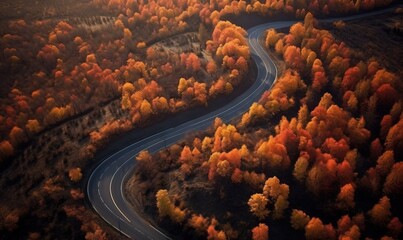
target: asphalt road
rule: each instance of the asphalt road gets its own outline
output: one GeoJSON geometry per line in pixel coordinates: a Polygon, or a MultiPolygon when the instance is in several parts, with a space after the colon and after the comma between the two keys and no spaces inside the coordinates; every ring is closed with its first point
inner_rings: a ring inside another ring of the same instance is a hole
{"type": "MultiPolygon", "coordinates": [[[[164,239],[171,239],[166,233],[144,220],[132,207],[125,198],[123,191],[125,181],[129,178],[132,171],[136,164],[135,157],[140,151],[146,149],[151,152],[155,152],[180,140],[188,133],[208,128],[216,117],[221,118],[225,123],[240,116],[249,109],[253,102],[257,102],[265,91],[271,88],[277,77],[277,68],[262,45],[260,45],[259,39],[264,35],[264,31],[269,28],[284,28],[292,25],[295,21],[288,21],[286,22],[273,22],[257,26],[248,30],[248,39],[251,55],[257,66],[258,72],[256,80],[253,85],[242,94],[225,106],[208,114],[172,128],[167,129],[156,134],[145,138],[134,143],[114,153],[101,162],[95,169],[90,176],[87,185],[87,194],[90,202],[95,210],[103,219],[120,232],[130,238],[138,240],[149,239],[155,240],[164,239]]],[[[337,18],[322,20],[324,22],[331,22],[337,20],[352,20],[379,14],[391,11],[391,9],[384,10],[342,18],[337,18]]]]}

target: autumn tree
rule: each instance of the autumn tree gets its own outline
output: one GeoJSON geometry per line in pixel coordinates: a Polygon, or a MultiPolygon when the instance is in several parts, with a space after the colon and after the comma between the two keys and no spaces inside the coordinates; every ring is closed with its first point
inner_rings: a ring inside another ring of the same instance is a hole
{"type": "Polygon", "coordinates": [[[373,140],[370,146],[370,156],[371,160],[375,161],[383,152],[383,147],[379,139],[380,138],[375,138],[377,139],[373,140]]]}
{"type": "Polygon", "coordinates": [[[140,113],[143,117],[145,119],[149,117],[153,112],[151,105],[146,99],[144,99],[141,104],[140,107],[140,113]]]}
{"type": "Polygon", "coordinates": [[[9,139],[11,144],[16,147],[17,146],[18,146],[26,141],[27,141],[27,137],[24,131],[20,128],[16,126],[14,126],[11,130],[9,134],[9,139]]]}
{"type": "Polygon", "coordinates": [[[140,151],[138,155],[137,155],[135,159],[138,161],[142,162],[146,162],[151,160],[151,156],[149,152],[147,151],[149,150],[143,150],[141,151],[140,151]]]}
{"type": "Polygon", "coordinates": [[[1,161],[6,159],[14,154],[14,149],[12,145],[11,145],[9,141],[5,140],[4,140],[0,142],[0,159],[1,161]]]}
{"type": "Polygon", "coordinates": [[[345,73],[342,81],[341,86],[344,91],[350,90],[354,90],[356,85],[360,79],[361,77],[361,73],[360,69],[356,66],[348,69],[347,69],[345,73]]]}
{"type": "Polygon", "coordinates": [[[203,217],[200,213],[200,215],[192,214],[191,218],[189,219],[188,224],[195,229],[198,233],[202,233],[206,230],[209,225],[209,223],[208,218],[203,217]]]}
{"type": "Polygon", "coordinates": [[[371,221],[375,224],[379,225],[380,226],[385,226],[388,222],[390,220],[391,214],[390,207],[391,209],[390,201],[388,197],[385,196],[380,199],[378,203],[373,206],[373,207],[368,213],[371,218],[371,221]]]}
{"type": "Polygon", "coordinates": [[[306,226],[310,221],[310,216],[301,210],[295,209],[293,209],[291,214],[290,221],[292,227],[297,230],[301,230],[305,228],[306,226]]]}
{"type": "Polygon", "coordinates": [[[376,91],[377,100],[378,108],[381,108],[382,110],[381,112],[389,111],[393,105],[399,98],[399,94],[395,89],[395,88],[388,83],[386,84],[382,84],[376,91]]]}
{"type": "Polygon", "coordinates": [[[227,237],[224,231],[217,231],[216,229],[216,225],[219,223],[214,219],[213,219],[207,229],[207,239],[210,240],[226,240],[227,238],[227,237]]]}
{"type": "Polygon", "coordinates": [[[403,118],[401,119],[400,119],[398,123],[397,123],[391,127],[387,135],[385,145],[388,149],[394,149],[397,153],[399,152],[398,149],[403,149],[403,118]]]}
{"type": "Polygon", "coordinates": [[[275,29],[270,29],[265,32],[267,33],[265,43],[266,43],[266,47],[274,47],[277,42],[279,39],[279,37],[275,29]]]}
{"type": "Polygon", "coordinates": [[[331,224],[327,225],[324,225],[321,220],[321,219],[314,217],[308,222],[308,223],[305,227],[305,235],[306,239],[335,239],[335,233],[334,229],[331,224]]]}
{"type": "Polygon", "coordinates": [[[265,224],[264,223],[260,223],[260,224],[252,229],[252,239],[255,240],[268,240],[269,236],[268,231],[269,231],[269,227],[265,224]]]}
{"type": "Polygon", "coordinates": [[[281,184],[279,180],[275,175],[274,177],[270,178],[267,179],[263,188],[263,193],[266,198],[271,202],[274,203],[273,216],[274,219],[282,218],[283,216],[284,211],[288,208],[289,204],[288,200],[289,192],[289,186],[286,184],[281,184]]]}
{"type": "Polygon", "coordinates": [[[287,64],[289,66],[292,68],[299,69],[301,66],[301,57],[300,48],[292,45],[287,47],[286,46],[283,56],[284,60],[287,64]]]}
{"type": "Polygon", "coordinates": [[[256,193],[251,196],[248,202],[249,208],[250,206],[250,211],[261,220],[265,218],[269,213],[269,211],[267,209],[268,199],[262,194],[256,193]]]}
{"type": "Polygon", "coordinates": [[[290,27],[290,33],[293,37],[293,42],[292,44],[296,46],[300,46],[301,42],[305,35],[305,26],[301,23],[296,23],[290,27]]]}
{"type": "Polygon", "coordinates": [[[257,151],[257,155],[267,162],[268,166],[274,169],[287,169],[290,164],[290,160],[286,146],[277,139],[272,136],[270,136],[268,140],[264,142],[258,147],[257,151]]]}
{"type": "Polygon", "coordinates": [[[184,219],[186,214],[184,210],[182,210],[174,205],[171,200],[168,194],[168,191],[164,189],[160,189],[157,193],[156,196],[157,206],[159,213],[161,217],[168,216],[170,217],[172,221],[179,223],[181,223],[184,219]]]}
{"type": "Polygon", "coordinates": [[[400,221],[398,217],[394,217],[388,224],[387,226],[389,234],[395,238],[398,238],[400,233],[402,232],[403,225],[400,221]]]}
{"type": "Polygon", "coordinates": [[[322,65],[322,61],[319,59],[315,59],[312,66],[312,72],[313,78],[312,83],[312,87],[316,92],[320,92],[326,85],[328,81],[325,71],[322,65]]]}
{"type": "Polygon", "coordinates": [[[394,158],[394,154],[393,151],[389,150],[387,150],[378,158],[377,162],[376,169],[379,173],[382,176],[386,176],[390,171],[395,162],[394,158]]]}
{"type": "Polygon", "coordinates": [[[397,76],[393,73],[390,72],[385,69],[381,69],[377,71],[376,72],[371,82],[371,87],[373,91],[376,91],[380,86],[384,84],[388,84],[394,86],[396,86],[395,85],[397,81],[397,76]]]}
{"type": "Polygon", "coordinates": [[[387,175],[383,190],[386,194],[391,195],[395,195],[399,196],[403,195],[403,162],[398,162],[393,165],[391,170],[389,174],[387,175]]]}
{"type": "Polygon", "coordinates": [[[212,60],[208,62],[206,66],[206,69],[209,74],[212,74],[216,72],[217,70],[217,66],[215,62],[213,61],[215,60],[212,60]]]}
{"type": "Polygon", "coordinates": [[[81,168],[73,168],[69,170],[69,174],[68,174],[71,181],[76,182],[80,181],[82,177],[81,168]]]}
{"type": "Polygon", "coordinates": [[[339,194],[337,196],[336,200],[338,208],[345,210],[352,209],[354,209],[355,205],[355,199],[354,201],[355,194],[355,190],[354,186],[350,183],[341,187],[340,190],[339,194]]]}
{"type": "Polygon", "coordinates": [[[28,121],[26,125],[26,129],[30,132],[28,133],[34,134],[38,133],[42,129],[41,125],[37,119],[32,119],[28,120],[28,121]]]}

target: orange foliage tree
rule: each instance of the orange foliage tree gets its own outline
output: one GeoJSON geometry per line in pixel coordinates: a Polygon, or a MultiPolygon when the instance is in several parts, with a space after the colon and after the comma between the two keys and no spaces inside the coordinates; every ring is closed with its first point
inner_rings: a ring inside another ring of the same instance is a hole
{"type": "Polygon", "coordinates": [[[252,239],[255,240],[268,240],[269,236],[268,231],[269,231],[269,227],[265,224],[264,223],[260,223],[260,224],[252,229],[252,239]]]}

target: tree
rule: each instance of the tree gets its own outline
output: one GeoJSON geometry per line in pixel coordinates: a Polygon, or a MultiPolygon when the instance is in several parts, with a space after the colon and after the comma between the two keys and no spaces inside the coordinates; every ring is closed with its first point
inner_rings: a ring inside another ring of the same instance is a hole
{"type": "Polygon", "coordinates": [[[217,226],[217,221],[214,219],[213,219],[211,224],[208,226],[207,231],[208,236],[207,237],[208,240],[227,240],[226,235],[224,231],[217,231],[215,228],[216,224],[217,226]]]}
{"type": "Polygon", "coordinates": [[[333,157],[337,158],[338,161],[342,161],[345,157],[347,153],[349,150],[349,146],[346,140],[343,138],[338,141],[331,137],[332,138],[327,138],[323,144],[322,143],[322,148],[321,148],[323,152],[327,152],[331,154],[333,157]]]}
{"type": "Polygon", "coordinates": [[[34,119],[31,119],[30,121],[29,119],[26,125],[26,128],[30,133],[35,134],[39,132],[42,128],[38,120],[34,119]]]}
{"type": "Polygon", "coordinates": [[[393,165],[393,166],[389,174],[388,174],[385,182],[383,191],[387,194],[390,195],[403,196],[403,162],[398,162],[393,165]]]}
{"type": "Polygon", "coordinates": [[[317,218],[313,217],[308,223],[305,228],[305,235],[306,239],[310,240],[316,239],[314,240],[323,239],[333,239],[335,238],[334,234],[334,230],[332,226],[331,225],[327,225],[325,226],[319,218],[317,218]]]}
{"type": "Polygon", "coordinates": [[[21,213],[17,210],[19,209],[14,209],[14,210],[8,213],[4,218],[4,225],[7,230],[11,231],[15,230],[18,226],[18,221],[19,223],[21,213]]]}
{"type": "Polygon", "coordinates": [[[157,206],[159,213],[161,217],[168,216],[170,217],[172,221],[179,223],[183,222],[186,213],[182,210],[174,205],[169,197],[168,192],[166,189],[161,189],[157,192],[156,196],[157,206]]]}
{"type": "Polygon", "coordinates": [[[286,208],[288,208],[289,202],[288,203],[289,190],[289,186],[286,184],[280,184],[280,183],[279,179],[275,176],[267,179],[263,188],[263,192],[264,196],[266,196],[268,200],[274,203],[273,216],[274,219],[282,218],[283,217],[283,213],[286,208]]]}
{"type": "Polygon", "coordinates": [[[372,141],[370,148],[370,156],[371,160],[375,161],[383,152],[383,148],[381,143],[378,137],[374,141],[372,141]]]}
{"type": "Polygon", "coordinates": [[[359,119],[351,118],[348,122],[347,130],[348,132],[348,136],[350,139],[352,144],[357,145],[361,145],[365,143],[366,143],[370,136],[370,131],[365,128],[365,119],[366,118],[362,117],[359,119]]]}
{"type": "Polygon", "coordinates": [[[312,70],[311,73],[313,77],[312,84],[312,89],[313,89],[317,92],[319,92],[325,87],[328,82],[328,80],[326,76],[322,61],[319,59],[315,59],[313,62],[312,66],[312,70]]]}
{"type": "Polygon", "coordinates": [[[354,209],[355,205],[354,197],[355,195],[355,190],[354,186],[350,183],[341,187],[340,190],[339,194],[337,196],[336,203],[337,201],[337,206],[341,209],[346,210],[350,209],[354,209]]]}
{"type": "Polygon", "coordinates": [[[300,48],[299,48],[295,46],[290,46],[286,47],[284,54],[283,53],[284,60],[287,64],[289,66],[296,69],[300,68],[301,64],[301,59],[300,48]]]}
{"type": "Polygon", "coordinates": [[[395,162],[394,158],[394,154],[392,150],[387,150],[378,158],[377,162],[376,169],[379,173],[382,176],[386,176],[390,171],[395,162]]]}
{"type": "Polygon", "coordinates": [[[258,147],[257,151],[257,155],[265,160],[267,164],[271,167],[275,169],[286,169],[289,167],[290,163],[290,159],[287,150],[286,146],[282,143],[276,138],[273,138],[273,136],[270,136],[268,140],[269,141],[264,142],[258,147]]]}
{"type": "Polygon", "coordinates": [[[274,205],[273,214],[273,219],[278,219],[283,218],[284,214],[284,211],[288,208],[289,204],[288,199],[288,194],[286,195],[280,195],[276,200],[274,205]]]}
{"type": "Polygon", "coordinates": [[[151,160],[151,156],[149,152],[147,151],[149,150],[143,150],[141,151],[140,151],[136,158],[136,160],[142,162],[146,162],[151,160]]]}
{"type": "Polygon", "coordinates": [[[345,59],[339,56],[335,56],[331,61],[329,65],[329,69],[332,76],[340,76],[344,73],[345,73],[349,66],[349,59],[345,59]]]}
{"type": "Polygon", "coordinates": [[[377,71],[371,82],[371,87],[373,91],[376,91],[381,85],[385,84],[389,84],[393,86],[394,86],[398,79],[396,75],[384,69],[381,69],[377,71]]]}
{"type": "Polygon", "coordinates": [[[157,97],[152,100],[152,107],[154,110],[155,111],[163,113],[169,111],[169,105],[168,100],[164,97],[157,97]]]}
{"type": "Polygon", "coordinates": [[[298,112],[298,122],[304,127],[305,127],[308,121],[308,115],[309,111],[307,106],[306,104],[302,104],[298,112]]]}
{"type": "Polygon", "coordinates": [[[305,32],[306,31],[304,25],[301,23],[296,23],[290,27],[290,34],[295,38],[293,38],[294,40],[293,45],[298,46],[300,46],[302,39],[304,38],[305,32]]]}
{"type": "MultiPolygon", "coordinates": [[[[321,161],[317,161],[317,163],[309,170],[306,183],[307,183],[307,188],[317,196],[322,196],[327,195],[334,189],[333,185],[335,184],[336,180],[336,168],[337,164],[334,159],[330,159],[326,160],[324,159],[321,161]]],[[[323,155],[321,156],[319,157],[324,157],[323,155]]]]}
{"type": "Polygon", "coordinates": [[[382,112],[386,111],[386,112],[390,110],[394,103],[398,100],[399,100],[399,94],[389,83],[381,85],[376,91],[376,95],[378,100],[378,106],[383,110],[382,112]]]}
{"type": "Polygon", "coordinates": [[[82,177],[81,168],[73,168],[69,170],[69,177],[71,181],[76,182],[80,181],[82,177]]]}
{"type": "Polygon", "coordinates": [[[168,192],[168,191],[164,189],[160,189],[156,194],[157,206],[160,216],[169,216],[173,210],[173,205],[169,197],[168,192]]]}
{"type": "Polygon", "coordinates": [[[235,168],[231,177],[232,182],[234,183],[238,183],[242,182],[243,173],[239,168],[235,168]]]}
{"type": "Polygon", "coordinates": [[[140,107],[140,113],[144,119],[148,118],[153,112],[151,105],[146,99],[144,99],[141,104],[140,107]]]}
{"type": "Polygon", "coordinates": [[[343,235],[339,236],[339,238],[344,239],[359,240],[361,235],[359,227],[357,225],[353,225],[349,230],[348,228],[348,232],[347,230],[343,235]]]}
{"type": "MultiPolygon", "coordinates": [[[[401,118],[398,123],[391,127],[387,135],[385,145],[387,148],[388,149],[393,149],[397,150],[399,149],[403,149],[403,118],[401,118]]],[[[395,151],[398,152],[400,151],[395,151]]]]}
{"type": "Polygon", "coordinates": [[[276,31],[277,30],[270,28],[272,29],[267,30],[266,33],[267,31],[266,39],[265,44],[266,42],[266,47],[274,47],[275,45],[279,39],[279,37],[276,31]]]}
{"type": "Polygon", "coordinates": [[[394,217],[389,223],[387,226],[389,232],[391,236],[392,236],[397,239],[402,230],[403,226],[403,225],[400,221],[398,217],[394,217]]]}
{"type": "Polygon", "coordinates": [[[391,210],[390,212],[391,207],[389,198],[385,196],[380,199],[378,203],[373,206],[373,207],[368,213],[371,218],[371,221],[379,226],[384,226],[389,222],[391,215],[391,210]]]}
{"type": "Polygon", "coordinates": [[[208,218],[203,217],[200,213],[200,215],[192,214],[192,215],[188,222],[191,227],[195,229],[198,233],[203,233],[207,228],[209,224],[208,222],[208,218]]]}
{"type": "Polygon", "coordinates": [[[288,198],[288,186],[285,184],[280,184],[280,180],[275,176],[271,178],[269,178],[267,179],[263,188],[263,194],[268,197],[275,199],[276,199],[281,195],[286,195],[288,198]]]}
{"type": "Polygon", "coordinates": [[[341,185],[346,184],[352,182],[354,177],[354,173],[352,168],[347,160],[342,160],[344,161],[336,165],[336,171],[338,179],[338,181],[341,185]]]}
{"type": "Polygon", "coordinates": [[[301,210],[295,209],[293,209],[291,215],[290,222],[292,227],[297,230],[301,230],[305,228],[306,226],[310,221],[310,216],[301,210]]]}
{"type": "Polygon", "coordinates": [[[343,90],[345,91],[350,90],[354,90],[357,84],[361,77],[361,73],[360,69],[356,66],[348,69],[346,71],[343,78],[341,85],[343,90]]]}
{"type": "Polygon", "coordinates": [[[206,66],[206,69],[209,74],[212,74],[216,72],[217,71],[217,67],[215,62],[213,61],[215,60],[212,60],[208,62],[206,66]]]}
{"type": "Polygon", "coordinates": [[[131,95],[132,94],[135,92],[135,88],[133,84],[129,82],[125,82],[122,87],[122,95],[127,94],[131,95]]]}
{"type": "Polygon", "coordinates": [[[230,173],[231,167],[228,161],[226,160],[222,160],[224,161],[220,161],[217,163],[217,167],[216,171],[220,176],[224,177],[229,175],[230,173]]]}
{"type": "Polygon", "coordinates": [[[192,152],[191,151],[189,147],[187,146],[185,146],[182,151],[180,156],[179,161],[183,163],[191,163],[193,158],[192,152]]]}
{"type": "Polygon", "coordinates": [[[5,140],[4,140],[0,142],[0,160],[2,160],[6,159],[14,154],[14,149],[12,145],[11,145],[9,141],[5,140]]]}
{"type": "Polygon", "coordinates": [[[260,223],[260,224],[252,229],[252,239],[255,240],[268,240],[268,239],[269,233],[268,235],[269,228],[266,224],[262,223],[260,223]]]}
{"type": "Polygon", "coordinates": [[[26,141],[27,141],[27,137],[24,131],[20,128],[16,126],[14,126],[11,130],[9,134],[9,138],[10,142],[14,147],[18,146],[26,141]]]}
{"type": "Polygon", "coordinates": [[[268,202],[268,199],[262,194],[256,193],[258,194],[253,194],[250,198],[248,202],[249,208],[250,206],[250,211],[261,220],[265,218],[269,213],[269,212],[266,207],[268,202]]]}
{"type": "Polygon", "coordinates": [[[146,43],[142,41],[143,42],[138,42],[136,46],[136,47],[140,49],[144,49],[146,47],[146,43]]]}
{"type": "Polygon", "coordinates": [[[283,54],[284,52],[284,43],[282,39],[280,38],[277,42],[275,46],[275,50],[277,54],[283,54]]]}
{"type": "Polygon", "coordinates": [[[300,182],[302,183],[305,179],[307,174],[307,170],[309,165],[309,161],[308,160],[305,156],[300,156],[302,157],[299,157],[294,166],[293,176],[300,182]]]}
{"type": "Polygon", "coordinates": [[[314,27],[315,21],[316,21],[312,13],[310,12],[309,12],[305,15],[304,20],[304,25],[305,29],[310,30],[314,27]]]}

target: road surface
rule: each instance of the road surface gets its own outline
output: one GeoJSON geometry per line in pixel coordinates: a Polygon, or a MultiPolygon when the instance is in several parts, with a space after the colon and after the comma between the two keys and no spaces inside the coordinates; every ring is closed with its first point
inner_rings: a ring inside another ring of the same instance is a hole
{"type": "MultiPolygon", "coordinates": [[[[147,150],[151,152],[155,152],[180,140],[188,133],[208,128],[216,117],[221,118],[225,123],[240,116],[249,109],[253,102],[257,102],[265,91],[271,88],[277,78],[277,69],[274,63],[258,40],[263,36],[266,29],[271,28],[283,28],[291,26],[296,21],[285,21],[283,22],[273,22],[257,26],[248,30],[248,41],[250,48],[251,55],[257,66],[258,73],[256,80],[253,85],[242,94],[225,106],[208,114],[175,127],[170,128],[136,142],[114,153],[101,162],[95,169],[90,176],[87,185],[87,194],[90,202],[95,210],[103,219],[120,232],[130,238],[138,240],[149,239],[153,240],[166,239],[171,239],[166,233],[144,220],[133,208],[125,198],[123,188],[125,182],[133,171],[136,164],[134,157],[142,150],[147,150]]],[[[391,11],[391,9],[387,9],[364,14],[341,18],[336,18],[321,20],[321,22],[330,22],[338,20],[351,20],[366,17],[391,11]]]]}

